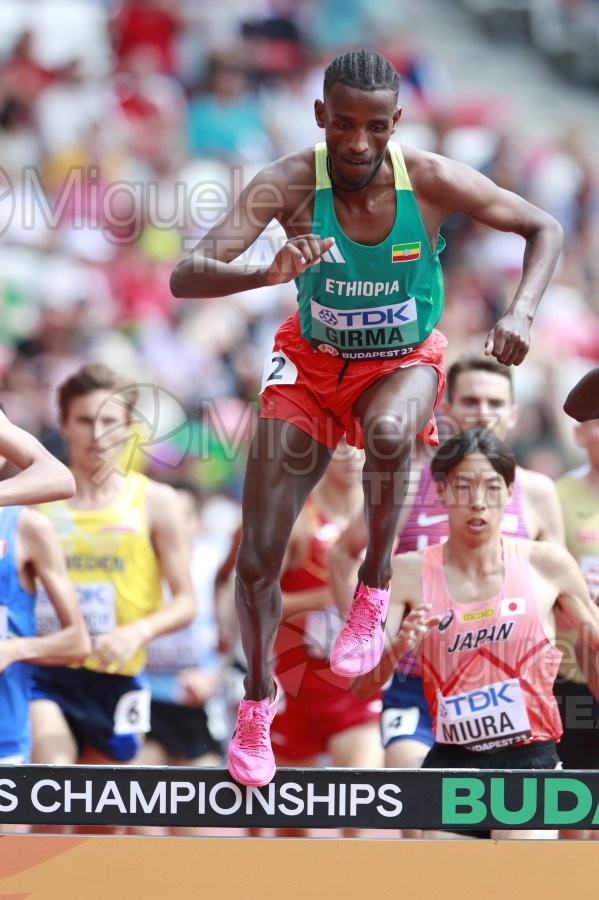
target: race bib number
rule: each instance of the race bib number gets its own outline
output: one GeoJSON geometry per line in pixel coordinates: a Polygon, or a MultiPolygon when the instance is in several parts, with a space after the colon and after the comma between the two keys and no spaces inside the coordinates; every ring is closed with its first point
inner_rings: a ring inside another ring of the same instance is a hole
{"type": "Polygon", "coordinates": [[[8,636],[8,607],[4,605],[0,605],[0,639],[6,639],[8,636]]]}
{"type": "Polygon", "coordinates": [[[114,735],[124,735],[146,733],[150,731],[150,692],[146,689],[139,689],[130,691],[122,695],[117,703],[114,714],[114,735]]]}
{"type": "Polygon", "coordinates": [[[312,297],[311,304],[311,345],[320,350],[342,358],[357,359],[398,358],[412,352],[420,341],[416,301],[413,296],[401,302],[384,302],[384,297],[389,294],[395,295],[399,289],[399,282],[336,282],[327,278],[325,290],[344,297],[342,286],[352,285],[350,295],[377,298],[377,306],[368,305],[360,308],[328,307],[312,297]]]}
{"type": "Polygon", "coordinates": [[[445,697],[437,690],[438,705],[435,738],[439,743],[460,745],[474,751],[481,751],[508,746],[528,739],[531,735],[530,724],[526,707],[518,679],[513,679],[495,683],[476,690],[445,697]]]}
{"type": "MultiPolygon", "coordinates": [[[[75,586],[81,610],[86,626],[91,637],[116,629],[115,592],[114,585],[109,582],[100,582],[75,586]]],[[[35,613],[37,633],[41,635],[56,632],[62,627],[54,606],[44,588],[40,585],[37,591],[35,613]]]]}
{"type": "Polygon", "coordinates": [[[272,385],[293,384],[296,382],[298,374],[297,366],[281,351],[276,351],[266,360],[260,393],[263,393],[266,388],[272,385]]]}
{"type": "Polygon", "coordinates": [[[409,708],[390,708],[383,710],[381,718],[381,731],[383,746],[387,746],[390,742],[399,737],[411,736],[415,734],[417,729],[420,718],[420,711],[418,707],[411,707],[409,708]]]}

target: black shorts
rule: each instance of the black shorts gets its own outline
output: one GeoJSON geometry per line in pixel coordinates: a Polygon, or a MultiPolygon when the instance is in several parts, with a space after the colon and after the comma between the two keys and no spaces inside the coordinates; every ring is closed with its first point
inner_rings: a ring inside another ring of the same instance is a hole
{"type": "Polygon", "coordinates": [[[564,731],[559,744],[560,756],[566,769],[599,769],[599,705],[585,684],[580,684],[563,679],[557,679],[554,685],[554,692],[558,705],[564,731]]]}
{"type": "MultiPolygon", "coordinates": [[[[537,741],[529,744],[502,748],[495,751],[472,751],[459,746],[435,743],[423,761],[422,768],[457,769],[463,768],[476,769],[552,769],[561,768],[562,763],[557,751],[557,745],[552,741],[537,741]]],[[[468,837],[489,839],[492,833],[488,830],[463,830],[453,829],[435,829],[448,831],[468,837]]]]}
{"type": "Polygon", "coordinates": [[[142,745],[142,733],[148,730],[150,703],[150,695],[144,675],[126,676],[93,671],[82,667],[33,667],[31,700],[50,700],[59,706],[76,741],[80,755],[87,747],[94,748],[108,758],[117,762],[129,762],[135,757],[142,745]]]}
{"type": "Polygon", "coordinates": [[[151,730],[146,739],[153,740],[162,746],[170,756],[182,760],[192,760],[210,753],[222,756],[222,747],[210,732],[207,715],[203,708],[194,708],[153,700],[151,706],[151,730]]]}

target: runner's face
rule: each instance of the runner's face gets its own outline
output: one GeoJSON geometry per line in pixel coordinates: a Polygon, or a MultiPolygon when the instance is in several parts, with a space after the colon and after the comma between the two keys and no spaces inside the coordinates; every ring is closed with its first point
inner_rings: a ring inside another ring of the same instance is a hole
{"type": "Polygon", "coordinates": [[[508,488],[502,476],[495,470],[487,457],[479,452],[468,456],[450,471],[446,482],[442,481],[438,483],[438,492],[441,502],[447,507],[450,535],[457,537],[468,546],[480,546],[501,530],[504,509],[512,496],[513,488],[508,488]]]}
{"type": "Polygon", "coordinates": [[[457,377],[451,402],[447,403],[445,413],[449,424],[456,433],[472,428],[487,428],[503,441],[516,422],[517,411],[512,400],[510,382],[500,374],[474,370],[460,373],[457,377]]]}
{"type": "Polygon", "coordinates": [[[110,399],[111,392],[104,390],[96,390],[86,395],[74,398],[70,403],[66,417],[62,424],[62,430],[69,449],[69,454],[72,466],[81,470],[93,472],[103,466],[106,472],[116,467],[121,455],[127,451],[126,442],[131,429],[127,419],[127,412],[124,406],[110,399]]]}
{"type": "Polygon", "coordinates": [[[315,104],[316,121],[325,131],[326,144],[331,163],[332,179],[337,187],[355,190],[367,184],[375,173],[385,154],[389,139],[396,129],[400,114],[394,92],[390,90],[365,91],[337,83],[328,88],[325,101],[317,100],[315,104]]]}

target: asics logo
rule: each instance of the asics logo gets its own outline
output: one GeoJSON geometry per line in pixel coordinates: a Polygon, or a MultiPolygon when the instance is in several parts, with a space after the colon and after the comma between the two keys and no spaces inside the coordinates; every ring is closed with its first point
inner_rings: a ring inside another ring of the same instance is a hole
{"type": "Polygon", "coordinates": [[[446,630],[450,625],[453,620],[454,616],[453,610],[449,610],[445,615],[441,621],[438,626],[439,631],[442,632],[446,630]]]}

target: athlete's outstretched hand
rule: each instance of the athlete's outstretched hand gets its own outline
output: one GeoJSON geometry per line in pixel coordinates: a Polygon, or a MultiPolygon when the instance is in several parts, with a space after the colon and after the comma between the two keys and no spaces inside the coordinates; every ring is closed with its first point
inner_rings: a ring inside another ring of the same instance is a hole
{"type": "Polygon", "coordinates": [[[500,319],[490,331],[485,344],[485,356],[493,356],[501,363],[507,366],[512,365],[520,365],[528,353],[530,341],[530,321],[525,315],[509,313],[500,319]]]}
{"type": "Polygon", "coordinates": [[[412,610],[403,620],[396,636],[393,641],[392,650],[397,659],[410,650],[417,650],[420,643],[430,628],[440,623],[441,619],[440,615],[430,616],[430,605],[422,605],[412,610]]]}
{"type": "Polygon", "coordinates": [[[318,262],[322,256],[334,243],[334,237],[323,238],[314,234],[306,234],[288,240],[276,255],[268,271],[267,277],[269,285],[280,284],[288,282],[304,272],[308,268],[318,262]]]}

